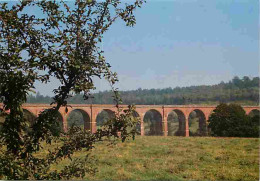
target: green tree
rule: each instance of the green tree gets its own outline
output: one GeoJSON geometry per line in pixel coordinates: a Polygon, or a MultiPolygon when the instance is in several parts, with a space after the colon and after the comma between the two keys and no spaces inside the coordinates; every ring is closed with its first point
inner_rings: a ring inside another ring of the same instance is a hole
{"type": "Polygon", "coordinates": [[[260,135],[260,127],[259,123],[260,119],[259,113],[258,115],[255,115],[249,119],[251,119],[250,125],[251,126],[247,127],[249,134],[250,137],[259,137],[260,135]]]}
{"type": "Polygon", "coordinates": [[[251,118],[247,115],[246,114],[244,110],[240,105],[234,104],[226,105],[228,104],[221,104],[216,107],[216,108],[211,115],[208,121],[209,121],[209,128],[211,129],[211,133],[213,136],[230,137],[258,137],[259,133],[259,128],[258,124],[256,120],[257,118],[255,117],[251,118]]]}
{"type": "Polygon", "coordinates": [[[88,157],[81,160],[74,160],[61,171],[51,171],[50,166],[70,156],[75,152],[84,148],[88,150],[92,148],[94,143],[105,137],[118,137],[117,131],[121,131],[121,137],[122,141],[135,134],[135,130],[127,127],[135,128],[135,123],[128,117],[132,115],[132,106],[122,114],[117,113],[115,118],[107,122],[103,129],[94,134],[83,132],[79,127],[73,127],[66,133],[61,133],[59,128],[58,111],[62,106],[67,106],[67,99],[74,93],[83,93],[83,98],[88,99],[89,91],[95,88],[92,77],[106,78],[110,83],[115,94],[115,99],[118,110],[120,101],[116,90],[112,87],[117,80],[117,75],[109,70],[110,66],[106,61],[100,46],[104,34],[117,19],[125,20],[127,26],[133,26],[135,22],[134,10],[142,5],[143,0],[137,0],[131,4],[123,4],[118,0],[107,0],[103,1],[89,0],[76,0],[73,5],[63,1],[35,1],[27,0],[15,3],[11,6],[7,3],[0,3],[0,96],[4,106],[4,111],[10,110],[1,126],[0,141],[0,179],[69,179],[75,177],[84,177],[85,173],[92,170],[87,164],[88,157]],[[29,124],[25,117],[21,105],[26,102],[27,94],[33,90],[36,81],[49,82],[52,76],[60,81],[60,86],[54,89],[53,108],[42,111],[33,124],[29,124]],[[49,151],[45,158],[37,158],[34,153],[42,149],[41,144],[44,140],[49,145],[60,135],[64,135],[61,146],[55,150],[49,151]],[[30,14],[27,8],[35,8],[39,14],[30,14]]]}

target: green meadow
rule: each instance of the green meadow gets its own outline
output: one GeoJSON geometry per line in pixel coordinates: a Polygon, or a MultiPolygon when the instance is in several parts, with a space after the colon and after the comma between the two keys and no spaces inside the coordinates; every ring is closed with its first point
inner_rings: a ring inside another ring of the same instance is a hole
{"type": "MultiPolygon", "coordinates": [[[[190,138],[170,136],[172,137],[148,136],[143,137],[139,136],[134,140],[129,140],[124,143],[118,142],[115,144],[109,144],[109,142],[103,142],[97,143],[95,147],[89,154],[95,159],[94,165],[97,169],[96,175],[87,175],[84,179],[93,180],[241,180],[246,181],[259,180],[259,138],[224,138],[202,137],[188,137],[190,138]]],[[[60,169],[69,162],[64,160],[59,164],[51,169],[60,169]]],[[[83,157],[87,152],[82,151],[72,156],[74,158],[83,157]]]]}

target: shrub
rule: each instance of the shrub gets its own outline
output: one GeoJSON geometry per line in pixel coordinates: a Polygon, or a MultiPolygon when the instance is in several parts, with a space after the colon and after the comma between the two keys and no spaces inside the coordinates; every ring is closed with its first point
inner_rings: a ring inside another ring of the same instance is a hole
{"type": "Polygon", "coordinates": [[[228,104],[219,104],[213,112],[209,119],[209,127],[211,130],[211,135],[215,136],[228,137],[258,137],[259,135],[259,126],[258,124],[259,120],[259,116],[250,117],[246,114],[244,110],[240,105],[234,104],[226,105],[228,104]]]}

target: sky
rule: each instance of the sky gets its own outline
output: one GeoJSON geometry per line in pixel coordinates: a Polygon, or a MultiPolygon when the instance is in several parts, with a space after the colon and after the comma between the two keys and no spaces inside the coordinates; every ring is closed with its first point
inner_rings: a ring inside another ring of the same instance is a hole
{"type": "MultiPolygon", "coordinates": [[[[149,89],[154,88],[181,87],[195,85],[209,85],[230,81],[235,75],[240,77],[247,76],[252,77],[259,76],[259,4],[258,0],[170,0],[166,1],[160,0],[147,0],[147,2],[142,8],[135,11],[137,21],[134,27],[126,27],[122,20],[117,22],[104,35],[102,47],[105,57],[112,67],[112,71],[118,72],[119,82],[116,86],[121,90],[149,89]]],[[[44,95],[53,95],[52,91],[59,84],[53,79],[49,84],[45,85],[37,83],[35,89],[44,95]]],[[[95,79],[96,91],[110,90],[108,83],[104,80],[95,79]]]]}

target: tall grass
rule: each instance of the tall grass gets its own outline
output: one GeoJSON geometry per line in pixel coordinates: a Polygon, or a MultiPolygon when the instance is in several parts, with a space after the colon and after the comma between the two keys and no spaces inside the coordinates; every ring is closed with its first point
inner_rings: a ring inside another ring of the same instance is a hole
{"type": "MultiPolygon", "coordinates": [[[[192,137],[187,138],[181,137],[148,136],[144,137],[139,136],[133,141],[128,141],[125,143],[119,143],[108,146],[108,142],[98,143],[95,148],[91,151],[91,155],[97,159],[94,163],[99,171],[94,175],[87,175],[85,179],[94,180],[180,180],[242,180],[244,181],[259,180],[259,139],[231,138],[192,137]]],[[[60,169],[69,162],[65,159],[61,164],[54,167],[51,169],[60,169]]],[[[74,155],[74,157],[82,157],[86,152],[83,151],[74,155]]]]}

